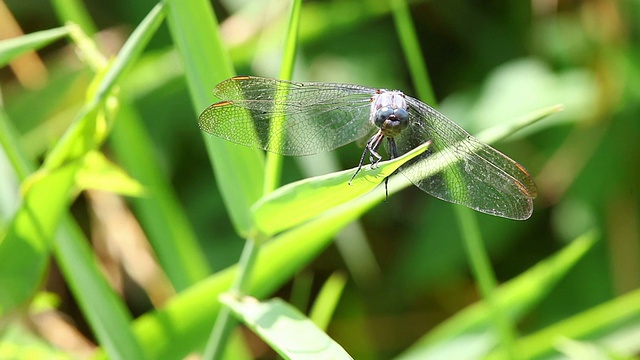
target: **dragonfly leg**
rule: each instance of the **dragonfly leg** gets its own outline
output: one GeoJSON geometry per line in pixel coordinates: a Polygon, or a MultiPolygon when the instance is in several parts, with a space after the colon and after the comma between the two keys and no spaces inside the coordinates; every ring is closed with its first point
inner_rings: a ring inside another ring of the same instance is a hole
{"type": "Polygon", "coordinates": [[[380,131],[370,138],[366,145],[361,158],[358,166],[355,172],[349,181],[349,186],[353,180],[362,168],[366,154],[369,153],[369,157],[372,167],[378,163],[382,158],[376,151],[380,144],[384,136],[381,131],[380,131]]]}
{"type": "Polygon", "coordinates": [[[393,159],[398,157],[398,154],[395,139],[390,137],[387,138],[391,154],[390,155],[390,159],[393,159]]]}
{"type": "Polygon", "coordinates": [[[369,150],[368,145],[363,152],[363,153],[358,166],[355,172],[352,176],[348,183],[350,185],[353,180],[359,172],[361,170],[364,160],[365,156],[369,150]]]}
{"type": "MultiPolygon", "coordinates": [[[[387,140],[389,145],[390,155],[390,159],[393,159],[398,157],[397,147],[394,138],[388,136],[387,140]]],[[[385,187],[385,202],[387,202],[389,196],[388,189],[388,184],[389,176],[387,176],[384,181],[385,187]]]]}
{"type": "Polygon", "coordinates": [[[382,156],[377,153],[377,150],[381,143],[384,138],[382,131],[380,131],[370,139],[366,146],[368,149],[370,156],[369,158],[371,167],[373,170],[376,166],[382,160],[382,156]]]}
{"type": "Polygon", "coordinates": [[[378,154],[375,150],[371,149],[369,149],[370,157],[369,156],[370,164],[371,168],[374,169],[376,168],[378,163],[381,161],[382,157],[382,156],[378,154]]]}

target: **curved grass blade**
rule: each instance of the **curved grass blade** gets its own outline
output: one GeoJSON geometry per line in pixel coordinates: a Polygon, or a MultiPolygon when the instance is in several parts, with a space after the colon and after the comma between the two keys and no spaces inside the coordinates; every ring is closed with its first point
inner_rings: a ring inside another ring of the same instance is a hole
{"type": "Polygon", "coordinates": [[[359,197],[375,188],[387,177],[392,175],[401,165],[426,151],[431,143],[427,142],[402,156],[393,160],[381,162],[373,169],[369,166],[363,166],[359,175],[351,181],[351,186],[347,186],[356,169],[351,169],[316,177],[306,179],[286,185],[267,195],[257,202],[252,208],[254,219],[255,228],[261,235],[270,236],[313,218],[334,207],[359,197]]]}
{"type": "Polygon", "coordinates": [[[0,41],[0,67],[3,67],[17,57],[27,52],[36,50],[56,40],[61,38],[69,33],[69,29],[66,27],[62,27],[40,31],[15,38],[0,41]]]}
{"type": "MultiPolygon", "coordinates": [[[[455,358],[482,357],[493,349],[498,343],[498,334],[492,320],[492,310],[487,301],[474,304],[459,312],[455,316],[441,324],[427,334],[409,349],[397,358],[402,360],[432,358],[455,358]]],[[[598,234],[592,231],[576,239],[569,245],[556,254],[535,265],[524,273],[506,283],[496,290],[495,295],[496,302],[509,318],[512,323],[525,316],[529,310],[545,298],[552,289],[568,272],[595,244],[598,234]]]]}

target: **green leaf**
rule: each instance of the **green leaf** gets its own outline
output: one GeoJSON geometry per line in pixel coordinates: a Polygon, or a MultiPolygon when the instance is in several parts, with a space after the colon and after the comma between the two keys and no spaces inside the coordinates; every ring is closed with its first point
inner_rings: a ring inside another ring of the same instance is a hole
{"type": "MultiPolygon", "coordinates": [[[[552,325],[519,340],[516,345],[524,358],[537,359],[549,358],[557,355],[557,347],[562,339],[591,340],[603,345],[615,343],[617,349],[626,349],[627,355],[636,354],[640,349],[638,341],[638,329],[640,325],[640,290],[635,290],[552,325]]],[[[495,351],[490,358],[500,358],[499,354],[495,351]]]]}
{"type": "Polygon", "coordinates": [[[352,359],[342,347],[321,330],[309,319],[292,306],[280,299],[273,299],[261,302],[254,298],[246,296],[239,299],[232,296],[221,296],[221,302],[230,307],[235,315],[257,334],[285,359],[352,359]]]}
{"type": "Polygon", "coordinates": [[[68,34],[69,30],[66,26],[52,29],[40,31],[15,38],[0,41],[0,67],[3,67],[17,57],[29,51],[36,50],[68,34]]]}
{"type": "Polygon", "coordinates": [[[500,141],[508,137],[522,129],[539,121],[551,115],[564,110],[564,106],[560,103],[555,105],[543,108],[530,112],[515,119],[507,123],[502,123],[496,126],[491,127],[483,131],[477,135],[478,138],[491,143],[500,141]]]}
{"type": "MultiPolygon", "coordinates": [[[[220,303],[212,300],[228,290],[236,276],[237,266],[233,266],[218,273],[182,292],[168,302],[162,310],[144,315],[136,320],[134,328],[149,358],[183,358],[195,347],[199,347],[203,344],[220,309],[220,303]]],[[[333,236],[345,226],[356,219],[369,209],[379,203],[380,199],[371,192],[359,198],[339,206],[304,224],[277,236],[262,247],[252,277],[249,292],[257,297],[263,297],[268,295],[291,278],[312,260],[331,243],[333,236]]]]}
{"type": "MultiPolygon", "coordinates": [[[[443,356],[454,356],[458,358],[481,357],[491,351],[497,343],[498,338],[492,323],[491,310],[485,301],[470,306],[459,312],[453,317],[432,330],[397,359],[420,359],[443,356]]],[[[560,252],[536,265],[514,279],[499,287],[495,294],[497,303],[513,321],[520,319],[534,306],[544,299],[551,290],[586,253],[594,244],[597,236],[596,232],[590,232],[578,238],[560,252]]]]}
{"type": "Polygon", "coordinates": [[[88,189],[101,190],[129,196],[141,196],[144,192],[143,186],[137,181],[133,179],[118,166],[109,160],[101,153],[97,151],[91,151],[85,155],[82,166],[76,175],[76,186],[83,190],[88,189]]]}
{"type": "MultiPolygon", "coordinates": [[[[95,336],[112,358],[124,358],[128,356],[142,358],[140,348],[130,329],[131,318],[124,304],[108,285],[95,261],[94,255],[88,247],[89,241],[83,236],[82,232],[69,216],[64,214],[59,230],[47,237],[35,227],[22,226],[22,239],[5,238],[0,245],[0,282],[2,306],[6,305],[5,300],[12,297],[11,307],[39,286],[42,269],[41,264],[45,263],[50,253],[42,246],[47,246],[44,240],[53,237],[53,248],[57,262],[65,277],[95,336]],[[7,285],[7,276],[10,283],[15,279],[15,284],[7,285]],[[30,235],[29,231],[37,232],[30,235]],[[20,273],[20,279],[15,275],[20,273]]],[[[17,139],[16,133],[9,124],[4,113],[0,111],[0,140],[6,153],[10,155],[12,165],[19,180],[24,180],[35,166],[28,161],[24,151],[17,142],[5,141],[5,135],[10,139],[17,139]]],[[[30,215],[46,219],[41,223],[56,224],[56,220],[46,218],[55,216],[54,210],[63,206],[57,206],[56,202],[64,201],[64,192],[58,190],[65,185],[44,191],[53,191],[50,195],[44,194],[39,200],[43,205],[30,215]]],[[[37,195],[42,183],[35,183],[35,188],[30,192],[31,196],[37,195]]],[[[51,177],[46,177],[46,181],[51,182],[51,177]]],[[[10,176],[3,176],[1,180],[5,180],[10,176]]]]}
{"type": "Polygon", "coordinates": [[[59,219],[70,204],[69,191],[73,183],[75,173],[80,166],[80,162],[72,162],[40,177],[32,185],[20,208],[12,220],[3,239],[0,239],[0,290],[0,314],[4,314],[17,306],[32,296],[39,285],[46,265],[48,261],[50,241],[57,227],[59,219]]]}
{"type": "Polygon", "coordinates": [[[343,291],[347,283],[347,276],[341,272],[334,272],[326,281],[317,296],[309,315],[313,322],[320,328],[326,330],[336,308],[343,291]]]}
{"type": "MultiPolygon", "coordinates": [[[[112,91],[124,72],[136,61],[164,18],[163,4],[161,3],[154,7],[127,40],[113,62],[104,68],[100,68],[94,79],[94,85],[89,88],[87,100],[71,126],[45,160],[45,168],[53,168],[59,166],[69,159],[75,159],[96,148],[103,142],[109,132],[118,102],[112,91]]],[[[92,48],[94,46],[84,44],[85,47],[92,48]]]]}
{"type": "Polygon", "coordinates": [[[124,359],[129,358],[144,359],[143,351],[131,328],[132,318],[124,302],[105,279],[102,271],[96,262],[95,255],[89,245],[89,241],[85,237],[78,225],[73,222],[69,216],[65,216],[54,239],[55,246],[53,248],[57,262],[61,269],[83,313],[99,343],[112,359],[124,359]]]}
{"type": "Polygon", "coordinates": [[[306,179],[286,185],[267,195],[260,200],[252,207],[256,229],[262,234],[269,236],[297,225],[341,204],[359,197],[375,188],[386,178],[390,176],[403,164],[427,150],[430,141],[397,158],[389,161],[380,162],[377,167],[363,166],[355,179],[348,185],[350,179],[355,174],[355,169],[351,169],[316,177],[306,179]]]}

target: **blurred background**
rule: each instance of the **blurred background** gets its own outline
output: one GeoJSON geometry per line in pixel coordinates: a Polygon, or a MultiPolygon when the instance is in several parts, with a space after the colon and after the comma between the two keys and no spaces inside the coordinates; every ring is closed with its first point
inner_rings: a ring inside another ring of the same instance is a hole
{"type": "MultiPolygon", "coordinates": [[[[530,333],[640,287],[638,191],[640,143],[640,2],[629,0],[451,1],[410,1],[410,8],[438,104],[432,104],[472,134],[555,104],[563,104],[564,111],[549,117],[493,146],[528,168],[540,190],[531,219],[520,222],[476,214],[499,282],[506,282],[552,254],[588,230],[597,229],[602,237],[595,246],[517,328],[520,332],[530,333]]],[[[309,298],[333,272],[342,271],[349,281],[327,332],[356,358],[386,358],[397,355],[438,324],[480,298],[470,270],[452,206],[409,187],[373,209],[301,273],[296,283],[310,287],[309,298]]],[[[236,263],[244,243],[233,228],[214,179],[183,76],[183,69],[164,24],[143,56],[121,84],[122,95],[133,104],[153,142],[153,153],[178,200],[214,272],[236,263]]],[[[397,89],[416,96],[387,3],[373,0],[321,1],[303,2],[298,55],[293,80],[355,83],[372,87],[397,89]]],[[[41,159],[70,124],[92,76],[67,43],[59,41],[0,70],[2,102],[20,136],[20,141],[33,158],[41,159]]],[[[139,283],[134,270],[150,253],[145,237],[149,235],[137,220],[135,199],[88,192],[79,196],[70,210],[93,242],[134,316],[153,308],[155,296],[166,299],[172,292],[150,295],[139,283]],[[109,224],[139,241],[119,245],[129,255],[115,256],[110,249],[109,224]]],[[[289,13],[288,1],[227,0],[212,3],[237,73],[278,77],[283,38],[289,13]]],[[[133,29],[154,5],[154,1],[90,0],[84,1],[95,23],[101,51],[114,55],[133,29]]],[[[11,13],[22,32],[28,33],[60,26],[49,1],[4,0],[5,13],[11,13]]],[[[53,263],[46,287],[61,297],[61,311],[89,341],[93,338],[53,263]]],[[[285,158],[283,184],[306,177],[316,160],[285,158]]],[[[362,150],[352,143],[334,152],[341,170],[355,166],[362,150]]],[[[273,295],[289,299],[296,290],[290,283],[273,295]]],[[[2,19],[0,26],[4,38],[13,34],[9,21],[2,19]]],[[[256,356],[269,356],[265,345],[256,344],[256,356]]],[[[111,155],[110,139],[103,150],[111,155]]],[[[12,212],[3,207],[4,217],[12,212]]]]}

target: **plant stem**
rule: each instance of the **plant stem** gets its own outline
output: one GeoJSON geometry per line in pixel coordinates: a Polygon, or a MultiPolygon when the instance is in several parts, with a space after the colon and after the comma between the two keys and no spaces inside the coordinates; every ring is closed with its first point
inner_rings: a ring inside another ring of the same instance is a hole
{"type": "MultiPolygon", "coordinates": [[[[280,73],[279,75],[280,79],[289,80],[292,78],[296,52],[301,8],[302,0],[293,0],[291,10],[290,19],[286,36],[280,73]]],[[[280,180],[282,165],[282,155],[271,152],[266,155],[265,172],[264,195],[277,188],[280,180]]],[[[278,128],[274,128],[274,132],[269,138],[276,139],[283,136],[278,128]]]]}
{"type": "Polygon", "coordinates": [[[417,93],[422,101],[431,104],[435,104],[436,102],[426,66],[425,60],[420,48],[418,39],[408,6],[405,0],[391,0],[392,14],[401,46],[405,55],[411,75],[414,80],[414,84],[417,93]]]}
{"type": "MultiPolygon", "coordinates": [[[[483,297],[488,303],[493,314],[492,318],[495,322],[496,329],[499,335],[501,345],[510,359],[515,359],[514,343],[515,331],[495,299],[495,293],[496,281],[484,248],[477,220],[473,213],[468,209],[461,206],[454,206],[469,256],[470,263],[481,290],[483,297]]],[[[407,61],[418,94],[420,98],[435,107],[436,103],[429,77],[408,6],[405,0],[393,0],[391,4],[394,21],[401,45],[407,61]]]]}
{"type": "MultiPolygon", "coordinates": [[[[206,346],[202,359],[211,359],[216,360],[222,358],[229,337],[238,322],[233,317],[229,308],[225,306],[222,306],[215,324],[206,346]]],[[[248,290],[251,275],[256,262],[260,246],[254,239],[247,239],[239,263],[239,272],[231,289],[231,292],[240,295],[246,293],[248,290]]]]}
{"type": "MultiPolygon", "coordinates": [[[[203,358],[216,360],[222,358],[229,337],[237,322],[231,315],[231,311],[227,306],[222,306],[206,347],[203,358]]],[[[293,0],[289,25],[286,38],[280,77],[284,79],[291,79],[295,58],[301,7],[301,0],[293,0]]],[[[251,275],[260,249],[261,240],[255,239],[247,239],[239,264],[239,273],[231,289],[232,292],[239,296],[247,293],[251,275]]],[[[271,192],[278,186],[282,163],[282,156],[278,154],[269,152],[266,157],[265,170],[264,194],[271,192]]]]}
{"type": "Polygon", "coordinates": [[[496,291],[496,282],[495,275],[492,270],[488,256],[484,248],[477,219],[470,209],[460,206],[454,206],[465,246],[473,273],[478,283],[482,296],[488,304],[496,330],[498,333],[501,345],[506,354],[508,359],[517,359],[514,347],[515,331],[497,300],[495,295],[496,291]]]}

